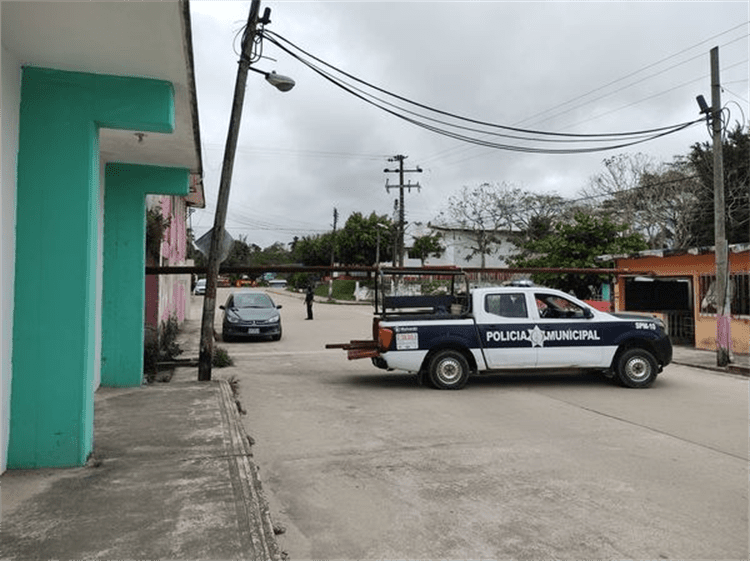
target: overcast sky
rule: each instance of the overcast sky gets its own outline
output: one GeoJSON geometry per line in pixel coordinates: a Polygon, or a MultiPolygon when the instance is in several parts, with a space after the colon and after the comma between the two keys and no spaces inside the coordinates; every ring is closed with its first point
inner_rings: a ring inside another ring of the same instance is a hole
{"type": "MultiPolygon", "coordinates": [[[[368,82],[428,106],[483,121],[543,131],[593,134],[641,130],[688,122],[699,117],[695,96],[702,94],[710,102],[710,48],[720,47],[722,95],[733,121],[748,117],[748,40],[749,2],[743,1],[566,2],[440,2],[268,1],[272,23],[266,27],[317,57],[368,82]]],[[[531,154],[478,147],[432,133],[403,121],[344,92],[266,41],[262,59],[253,67],[294,77],[297,86],[287,94],[276,91],[258,74],[249,73],[226,226],[229,232],[261,247],[331,230],[334,206],[339,210],[339,227],[353,211],[392,215],[396,190],[385,191],[386,178],[398,184],[397,175],[382,171],[397,166],[386,159],[397,154],[407,155],[406,169],[421,167],[425,172],[406,176],[423,188],[406,194],[406,215],[409,222],[430,222],[463,186],[507,182],[533,192],[573,197],[603,168],[602,160],[623,150],[585,155],[531,154]]],[[[207,207],[192,215],[196,238],[212,227],[237,68],[238,34],[247,20],[250,2],[191,0],[194,48],[207,207]]],[[[665,162],[688,152],[693,143],[711,140],[701,123],[679,133],[624,150],[629,153],[642,152],[665,162]]]]}

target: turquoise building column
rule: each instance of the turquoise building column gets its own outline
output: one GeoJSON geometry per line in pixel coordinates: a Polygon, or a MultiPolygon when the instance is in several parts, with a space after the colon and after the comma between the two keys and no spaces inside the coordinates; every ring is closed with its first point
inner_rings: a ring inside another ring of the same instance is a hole
{"type": "Polygon", "coordinates": [[[93,404],[95,361],[99,178],[99,131],[100,127],[166,133],[174,131],[174,91],[171,83],[159,80],[91,74],[27,67],[22,72],[17,180],[16,253],[10,431],[8,453],[8,468],[58,467],[83,465],[93,449],[93,404]]]}
{"type": "Polygon", "coordinates": [[[146,194],[189,195],[189,170],[185,168],[172,168],[121,163],[108,163],[105,168],[105,197],[103,265],[102,346],[101,382],[102,386],[138,386],[142,383],[144,354],[145,258],[146,233],[145,228],[146,206],[146,194]]]}

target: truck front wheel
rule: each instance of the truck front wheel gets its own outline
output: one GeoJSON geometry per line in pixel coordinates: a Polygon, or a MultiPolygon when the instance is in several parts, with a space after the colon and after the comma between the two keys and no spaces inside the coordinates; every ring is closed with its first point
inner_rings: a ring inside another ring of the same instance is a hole
{"type": "Polygon", "coordinates": [[[429,370],[429,378],[433,385],[438,389],[446,389],[457,390],[462,388],[467,382],[469,375],[469,365],[464,355],[458,351],[448,349],[437,352],[430,361],[429,370]]]}
{"type": "Polygon", "coordinates": [[[658,373],[656,361],[651,353],[643,349],[637,348],[632,348],[622,353],[618,358],[616,362],[616,374],[621,384],[626,387],[635,388],[645,388],[650,386],[656,378],[658,373]]]}

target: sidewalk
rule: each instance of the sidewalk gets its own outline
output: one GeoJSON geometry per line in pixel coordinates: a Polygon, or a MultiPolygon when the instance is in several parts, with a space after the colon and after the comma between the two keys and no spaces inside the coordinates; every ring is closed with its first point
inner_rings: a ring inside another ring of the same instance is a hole
{"type": "Polygon", "coordinates": [[[717,366],[717,355],[715,351],[708,351],[686,346],[673,346],[673,363],[683,365],[732,374],[750,376],[750,357],[747,355],[735,355],[733,363],[726,367],[721,367],[717,366]]]}
{"type": "Polygon", "coordinates": [[[0,527],[0,559],[280,559],[268,509],[229,383],[225,381],[197,382],[196,368],[180,368],[170,383],[133,388],[101,388],[96,392],[94,454],[88,466],[79,468],[6,471],[0,478],[2,497],[2,523],[0,527]]]}

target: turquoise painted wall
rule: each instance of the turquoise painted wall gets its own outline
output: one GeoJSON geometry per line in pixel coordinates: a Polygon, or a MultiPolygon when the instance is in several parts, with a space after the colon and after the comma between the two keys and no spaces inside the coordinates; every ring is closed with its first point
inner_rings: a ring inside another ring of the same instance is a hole
{"type": "Polygon", "coordinates": [[[120,163],[110,163],[105,166],[105,201],[103,267],[102,349],[101,382],[102,386],[137,386],[142,383],[144,351],[145,261],[145,226],[146,194],[189,195],[189,170],[185,168],[171,168],[120,163]]]}
{"type": "Polygon", "coordinates": [[[98,128],[103,127],[167,133],[174,130],[174,93],[171,83],[158,80],[89,74],[28,67],[22,73],[17,184],[16,253],[10,432],[8,454],[8,468],[30,468],[84,465],[93,447],[93,396],[95,344],[96,286],[99,174],[98,128]]]}

